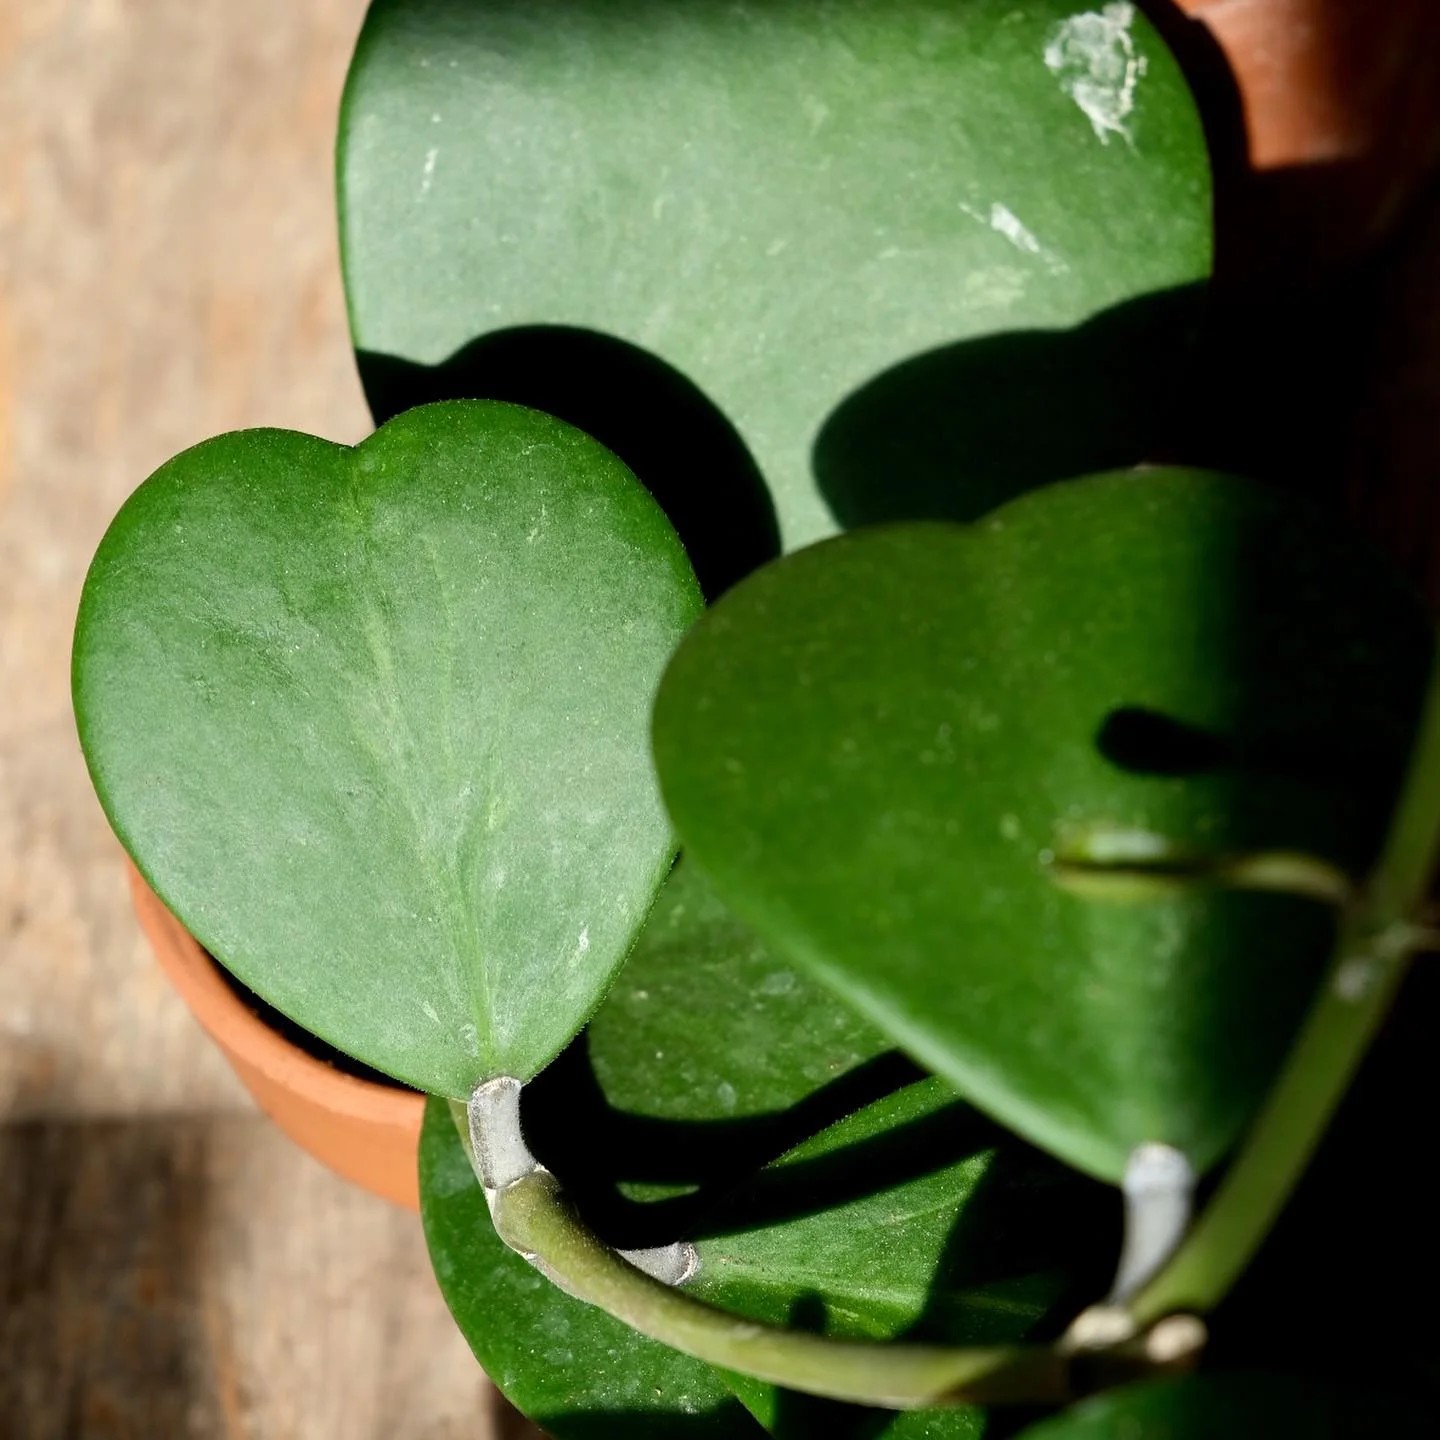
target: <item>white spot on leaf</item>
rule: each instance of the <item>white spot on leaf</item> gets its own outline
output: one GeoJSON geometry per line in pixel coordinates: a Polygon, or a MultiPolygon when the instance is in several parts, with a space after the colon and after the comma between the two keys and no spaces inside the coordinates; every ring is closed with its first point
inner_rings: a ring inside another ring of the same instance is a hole
{"type": "Polygon", "coordinates": [[[1136,10],[1131,0],[1113,0],[1098,11],[1074,15],[1053,29],[1044,49],[1044,63],[1076,106],[1085,114],[1101,143],[1108,144],[1112,133],[1132,144],[1132,136],[1126,122],[1133,110],[1136,85],[1145,71],[1145,58],[1137,53],[1130,30],[1136,10]]]}
{"type": "Polygon", "coordinates": [[[1041,245],[1037,238],[1008,207],[998,202],[991,205],[988,223],[991,229],[1001,235],[1017,248],[1027,253],[1037,255],[1041,253],[1041,245]]]}

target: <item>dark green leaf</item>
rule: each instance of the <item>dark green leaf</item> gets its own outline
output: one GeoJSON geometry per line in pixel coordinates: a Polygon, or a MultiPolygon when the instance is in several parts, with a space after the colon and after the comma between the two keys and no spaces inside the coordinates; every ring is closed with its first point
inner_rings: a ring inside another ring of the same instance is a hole
{"type": "Polygon", "coordinates": [[[774,959],[761,942],[719,901],[694,866],[683,860],[674,869],[626,965],[583,1036],[526,1090],[526,1131],[537,1154],[582,1199],[591,1222],[618,1245],[645,1245],[682,1232],[687,1217],[760,1166],[843,1116],[919,1077],[918,1068],[894,1052],[891,1042],[809,975],[774,959]],[[664,1198],[674,1202],[667,1207],[632,1203],[664,1198]]]}
{"type": "Polygon", "coordinates": [[[670,512],[712,594],[774,549],[765,476],[787,547],[875,518],[972,515],[1028,484],[1141,459],[1193,316],[1175,293],[1208,275],[1211,229],[1208,163],[1198,114],[1176,64],[1135,4],[1072,0],[837,0],[676,4],[658,0],[382,0],[371,8],[349,79],[338,138],[341,238],[352,329],[368,394],[379,416],[436,395],[483,395],[526,402],[577,423],[623,456],[670,512]]]}
{"type": "Polygon", "coordinates": [[[1324,1381],[1255,1374],[1189,1377],[1131,1387],[1098,1396],[1057,1417],[1025,1430],[1023,1440],[1281,1440],[1281,1436],[1307,1440],[1401,1440],[1433,1434],[1433,1419],[1397,1395],[1344,1389],[1324,1381]]]}
{"type": "Polygon", "coordinates": [[[699,606],[693,577],[666,519],[620,462],[578,431],[519,407],[469,402],[413,410],[352,450],[281,430],[240,432],[205,443],[163,466],[127,503],[103,540],[87,581],[75,635],[74,692],[81,737],[97,790],[117,833],[155,889],[207,948],[264,998],[337,1047],[417,1087],[458,1097],[493,1074],[534,1075],[581,1025],[634,939],[673,850],[645,749],[647,707],[664,661],[699,606]]]}
{"type": "Polygon", "coordinates": [[[1165,1140],[1206,1166],[1234,1139],[1266,1085],[1324,964],[1332,927],[1321,907],[1292,897],[1153,885],[1125,902],[1075,894],[1056,883],[1055,858],[1205,858],[1258,850],[1307,850],[1356,873],[1373,857],[1401,774],[1431,646],[1422,612],[1353,540],[1263,488],[1201,472],[1153,471],[1058,485],[1019,500],[975,528],[916,524],[848,536],[789,558],[744,582],[701,621],[671,663],[656,706],[655,742],[663,789],[683,842],[729,903],[782,953],[808,966],[975,1103],[1074,1164],[1113,1180],[1137,1143],[1165,1140]]]}
{"type": "Polygon", "coordinates": [[[427,1110],[420,1151],[421,1213],[435,1274],[448,1306],[487,1374],[514,1404],[560,1440],[607,1440],[621,1436],[644,1440],[744,1440],[764,1433],[732,1396],[716,1370],[646,1338],[595,1308],[566,1296],[498,1239],[446,1104],[432,1100],[427,1110]]]}
{"type": "MultiPolygon", "coordinates": [[[[696,1286],[704,1297],[755,1318],[858,1335],[921,1333],[959,1341],[1017,1335],[1048,1307],[1081,1247],[1105,1269],[1113,1258],[1112,1214],[1096,1216],[1093,1190],[1079,1182],[1058,1187],[1058,1168],[969,1110],[939,1081],[914,1084],[915,1070],[884,1050],[887,1042],[805,974],[780,963],[721,903],[686,859],[669,880],[634,952],[583,1038],[526,1091],[526,1134],[594,1223],[616,1243],[639,1245],[696,1237],[705,1260],[696,1286]],[[781,1152],[790,1152],[757,1177],[753,1170],[781,1152]]],[[[837,1439],[970,1436],[980,1421],[970,1411],[899,1418],[777,1391],[771,1386],[730,1376],[735,1393],[778,1435],[822,1434],[837,1439]]]]}
{"type": "Polygon", "coordinates": [[[682,860],[675,868],[625,968],[589,1027],[589,1048],[597,1079],[610,1105],[631,1113],[669,1120],[703,1121],[741,1120],[786,1109],[891,1048],[891,1042],[838,997],[768,951],[762,941],[721,902],[696,868],[682,860]]]}
{"type": "MultiPolygon", "coordinates": [[[[849,1337],[888,1339],[911,1336],[963,1345],[1005,1343],[1025,1338],[1073,1281],[1078,1256],[1113,1256],[1114,1240],[1096,1209],[1097,1194],[1074,1176],[977,1115],[933,1078],[878,1101],[804,1143],[760,1174],[701,1227],[700,1268],[691,1288],[705,1300],[756,1319],[849,1337]]],[[[972,1408],[900,1418],[790,1394],[739,1376],[732,1384],[751,1410],[778,1436],[957,1437],[981,1434],[984,1414],[972,1408]]]]}

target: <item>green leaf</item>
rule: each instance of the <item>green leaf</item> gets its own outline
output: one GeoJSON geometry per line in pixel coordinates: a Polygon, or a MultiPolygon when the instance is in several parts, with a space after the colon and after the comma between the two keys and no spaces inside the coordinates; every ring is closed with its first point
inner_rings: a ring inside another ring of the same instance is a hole
{"type": "MultiPolygon", "coordinates": [[[[957,1341],[1014,1338],[1047,1309],[1081,1248],[1105,1270],[1113,1258],[1113,1214],[1096,1215],[1094,1188],[1072,1179],[1061,1189],[1059,1168],[969,1110],[940,1081],[925,1081],[887,1049],[888,1042],[804,972],[785,966],[720,902],[688,858],[675,868],[630,958],[581,1040],[525,1091],[526,1136],[600,1233],[621,1246],[694,1238],[705,1261],[694,1285],[703,1297],[754,1318],[872,1336],[914,1333],[957,1341]]],[[[781,1392],[763,1383],[729,1375],[729,1384],[775,1435],[969,1437],[979,1422],[976,1411],[900,1417],[781,1392]]]]}
{"type": "Polygon", "coordinates": [[[520,407],[466,401],[409,412],[352,450],[291,432],[260,430],[222,436],[169,461],[129,499],[104,538],[85,584],[73,651],[75,708],[91,776],[113,827],[149,881],[201,943],[265,999],[338,1048],[419,1088],[458,1097],[496,1073],[530,1078],[562,1048],[593,1008],[641,925],[673,852],[645,748],[647,709],[664,661],[699,607],[693,576],[664,516],[616,458],[576,430],[520,407]]]}
{"type": "Polygon", "coordinates": [[[693,629],[669,668],[656,705],[655,744],[663,791],[683,843],[729,903],[781,953],[810,968],[976,1104],[1080,1168],[1116,1180],[1137,1143],[1167,1141],[1205,1167],[1231,1143],[1264,1090],[1321,970],[1333,928],[1325,909],[1297,898],[1151,880],[1105,900],[1061,884],[1056,858],[1100,866],[1118,860],[1188,863],[1254,851],[1303,850],[1358,874],[1374,855],[1404,764],[1430,648],[1421,610],[1354,541],[1267,489],[1203,472],[1150,471],[1058,485],[1020,499],[977,526],[905,525],[847,536],[781,561],[734,590],[693,629]]]}
{"type": "MultiPolygon", "coordinates": [[[[750,1318],[853,1338],[888,1339],[906,1336],[966,1345],[1002,1344],[1025,1338],[1073,1282],[1079,1257],[1113,1254],[1113,1238],[1096,1202],[1106,1196],[977,1115],[937,1079],[908,1086],[830,1127],[764,1170],[701,1227],[700,1268],[690,1287],[703,1299],[750,1318]]],[[[750,1410],[777,1436],[956,1437],[982,1434],[984,1413],[974,1407],[900,1418],[787,1393],[741,1376],[731,1382],[750,1410]]]]}
{"type": "Polygon", "coordinates": [[[767,485],[787,548],[878,517],[975,514],[1023,486],[1143,458],[1195,315],[1176,295],[1208,276],[1211,245],[1210,173],[1198,113],[1176,63],[1136,5],[1095,0],[827,0],[818,4],[659,3],[655,0],[379,0],[366,19],[347,86],[338,139],[340,233],[353,338],[376,415],[443,394],[517,399],[568,419],[614,448],[665,503],[712,595],[774,549],[767,485]]]}
{"type": "Polygon", "coordinates": [[[597,1080],[610,1106],[636,1115],[683,1121],[739,1121],[783,1111],[890,1050],[893,1044],[840,998],[773,954],[721,901],[696,867],[683,859],[676,866],[626,966],[588,1028],[589,1052],[597,1080]]]}
{"type": "Polygon", "coordinates": [[[582,1036],[525,1091],[525,1132],[534,1151],[580,1201],[591,1224],[621,1247],[655,1244],[681,1235],[688,1220],[748,1174],[843,1116],[919,1078],[918,1068],[894,1052],[892,1042],[811,977],[777,960],[716,896],[696,868],[683,858],[672,872],[623,970],[582,1036]]]}
{"type": "Polygon", "coordinates": [[[446,1104],[432,1100],[427,1109],[420,1150],[420,1190],[425,1234],[438,1283],[455,1320],[487,1374],[511,1402],[560,1440],[605,1440],[621,1435],[641,1440],[744,1440],[764,1433],[735,1400],[716,1370],[644,1337],[595,1308],[568,1297],[499,1240],[446,1104]]]}
{"type": "Polygon", "coordinates": [[[1221,1440],[1274,1440],[1285,1435],[1309,1440],[1399,1440],[1433,1434],[1433,1418],[1401,1396],[1340,1387],[1323,1380],[1247,1373],[1197,1376],[1150,1383],[1103,1394],[1022,1432],[1024,1440],[1221,1440]]]}

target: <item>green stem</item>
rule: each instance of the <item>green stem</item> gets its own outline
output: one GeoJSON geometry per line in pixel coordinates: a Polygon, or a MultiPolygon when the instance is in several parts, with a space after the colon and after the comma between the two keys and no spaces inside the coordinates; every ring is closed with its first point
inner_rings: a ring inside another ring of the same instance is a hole
{"type": "Polygon", "coordinates": [[[1163,1270],[1127,1306],[1131,1320],[1141,1329],[1174,1311],[1207,1312],[1223,1299],[1263,1242],[1294,1189],[1383,1020],[1422,932],[1412,922],[1425,900],[1440,851],[1440,663],[1433,669],[1407,778],[1382,855],[1366,887],[1342,916],[1334,959],[1321,994],[1242,1149],[1203,1215],[1163,1270]]]}
{"type": "Polygon", "coordinates": [[[571,1296],[599,1307],[636,1330],[698,1359],[792,1389],[857,1403],[901,1409],[1022,1400],[1060,1403],[1071,1394],[1068,1357],[1042,1347],[953,1348],[840,1340],[758,1324],[719,1310],[641,1274],[595,1237],[573,1211],[552,1176],[539,1172],[518,1180],[497,1194],[493,1214],[497,1231],[511,1248],[534,1257],[538,1268],[571,1296]]]}
{"type": "MultiPolygon", "coordinates": [[[[790,1389],[864,1405],[900,1409],[1005,1403],[1060,1403],[1100,1386],[1189,1369],[1204,1336],[1182,1325],[1166,1336],[1162,1328],[1103,1354],[1078,1353],[1074,1347],[1010,1346],[963,1348],[832,1339],[749,1321],[705,1304],[642,1273],[594,1235],[571,1206],[554,1177],[538,1166],[489,1194],[493,1222],[501,1239],[567,1294],[599,1308],[643,1334],[695,1358],[790,1389]]],[[[452,1101],[452,1117],[481,1183],[466,1107],[452,1101]]]]}

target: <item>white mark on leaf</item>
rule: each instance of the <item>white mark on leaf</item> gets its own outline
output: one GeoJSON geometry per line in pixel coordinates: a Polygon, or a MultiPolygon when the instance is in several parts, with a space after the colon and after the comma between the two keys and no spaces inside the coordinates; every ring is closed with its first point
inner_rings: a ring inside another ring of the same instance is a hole
{"type": "Polygon", "coordinates": [[[420,196],[424,197],[431,188],[438,154],[438,147],[431,147],[427,150],[423,166],[420,187],[420,196]]]}
{"type": "Polygon", "coordinates": [[[1042,252],[1039,240],[1007,206],[997,202],[991,205],[988,221],[990,228],[1002,236],[1018,249],[1030,254],[1038,255],[1042,252]]]}
{"type": "Polygon", "coordinates": [[[1098,11],[1077,14],[1059,24],[1049,35],[1044,51],[1044,63],[1076,106],[1084,113],[1102,144],[1108,144],[1110,135],[1118,134],[1128,143],[1134,142],[1126,122],[1133,110],[1137,83],[1147,67],[1144,56],[1137,54],[1130,30],[1135,14],[1135,5],[1128,0],[1113,0],[1098,11]]]}
{"type": "MultiPolygon", "coordinates": [[[[1007,206],[1000,202],[992,202],[987,213],[971,205],[962,203],[960,207],[964,213],[993,231],[1022,253],[1043,259],[1052,274],[1063,274],[1069,269],[1066,263],[1043,246],[1034,232],[1007,206]]],[[[996,299],[1008,301],[1023,292],[1024,276],[1016,271],[997,270],[990,272],[972,272],[969,280],[981,279],[985,284],[973,288],[996,290],[996,299]],[[1012,295],[1003,294],[1003,282],[1012,277],[1015,282],[1016,293],[1012,295]]]]}

